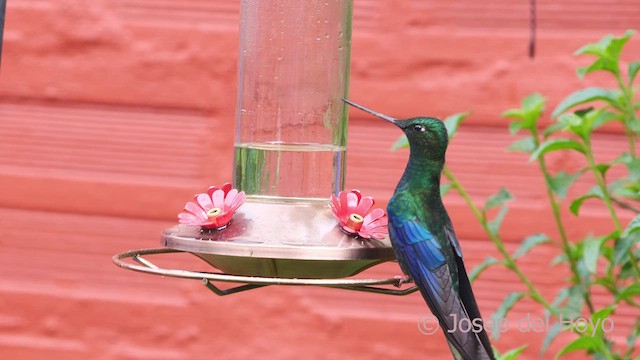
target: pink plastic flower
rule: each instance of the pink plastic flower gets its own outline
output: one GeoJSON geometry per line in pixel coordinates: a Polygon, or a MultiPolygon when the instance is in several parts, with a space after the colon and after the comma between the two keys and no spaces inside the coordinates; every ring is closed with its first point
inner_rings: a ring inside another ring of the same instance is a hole
{"type": "Polygon", "coordinates": [[[339,193],[337,197],[333,195],[330,206],[342,230],[347,233],[354,236],[359,236],[366,239],[383,239],[388,232],[387,228],[388,222],[385,210],[378,208],[371,210],[375,202],[372,197],[362,197],[361,193],[357,190],[352,190],[349,192],[343,191],[339,193]]]}
{"type": "Polygon", "coordinates": [[[245,193],[237,191],[230,183],[226,183],[220,188],[213,186],[208,189],[206,193],[201,193],[194,196],[194,200],[187,203],[184,208],[185,212],[178,213],[179,222],[184,224],[201,226],[206,229],[221,229],[227,226],[236,211],[245,202],[245,193]]]}

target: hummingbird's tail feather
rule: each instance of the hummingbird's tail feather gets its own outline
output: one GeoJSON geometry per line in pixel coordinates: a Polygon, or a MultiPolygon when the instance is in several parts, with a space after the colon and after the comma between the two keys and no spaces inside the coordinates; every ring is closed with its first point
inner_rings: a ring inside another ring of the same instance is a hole
{"type": "MultiPolygon", "coordinates": [[[[452,352],[455,359],[466,360],[496,360],[489,343],[488,349],[484,344],[490,342],[483,328],[483,324],[476,306],[474,310],[475,300],[467,305],[460,294],[453,289],[453,283],[448,265],[444,264],[434,271],[423,272],[423,276],[418,279],[414,278],[420,289],[422,294],[431,310],[437,318],[450,346],[457,350],[452,352]]],[[[467,276],[465,272],[459,275],[467,276]]]]}
{"type": "MultiPolygon", "coordinates": [[[[471,284],[466,271],[462,258],[456,256],[456,262],[458,271],[459,285],[459,293],[460,299],[464,305],[470,318],[473,319],[482,319],[472,288],[471,284]]],[[[489,355],[488,359],[494,359],[495,357],[488,335],[485,329],[484,323],[483,321],[480,330],[477,334],[477,336],[480,341],[485,352],[489,355]]]]}
{"type": "Polygon", "coordinates": [[[447,345],[448,345],[453,356],[455,360],[465,360],[455,347],[450,341],[447,341],[447,345]]]}
{"type": "Polygon", "coordinates": [[[454,287],[454,280],[451,273],[452,269],[446,263],[434,269],[430,269],[423,264],[411,260],[421,258],[413,255],[409,260],[413,271],[412,276],[429,307],[438,320],[447,340],[457,351],[452,354],[457,355],[463,360],[495,360],[495,358],[478,309],[475,300],[471,301],[473,295],[467,287],[469,281],[464,270],[457,275],[461,278],[463,277],[467,280],[461,280],[459,291],[454,287]]]}

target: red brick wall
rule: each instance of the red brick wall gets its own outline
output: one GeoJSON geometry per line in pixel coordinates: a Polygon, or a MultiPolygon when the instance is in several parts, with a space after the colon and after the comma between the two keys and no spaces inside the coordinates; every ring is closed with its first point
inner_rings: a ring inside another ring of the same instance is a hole
{"type": "MultiPolygon", "coordinates": [[[[9,359],[243,359],[257,355],[278,359],[321,358],[382,359],[447,358],[442,336],[420,335],[415,322],[428,311],[419,295],[398,298],[314,288],[270,287],[219,299],[195,281],[155,277],[122,270],[111,264],[110,256],[129,249],[158,246],[158,231],[171,225],[185,200],[206,186],[225,182],[231,177],[239,5],[238,0],[9,0],[0,84],[0,358],[9,359]]],[[[535,90],[550,96],[550,108],[574,89],[597,80],[577,81],[573,70],[585,61],[570,55],[576,48],[609,32],[620,33],[640,23],[640,9],[635,0],[597,1],[539,0],[538,57],[527,59],[527,1],[423,1],[355,0],[351,98],[393,116],[427,115],[444,116],[458,111],[475,110],[449,151],[448,162],[479,202],[505,184],[518,198],[504,226],[509,248],[515,248],[522,237],[535,232],[554,232],[539,176],[524,156],[504,151],[511,139],[499,114],[535,90]]],[[[388,152],[399,131],[354,111],[349,129],[348,187],[356,187],[386,202],[403,168],[406,152],[388,152]]],[[[461,200],[453,195],[446,200],[471,267],[495,251],[461,200]]],[[[485,316],[491,315],[507,293],[522,288],[510,274],[491,269],[476,284],[476,294],[485,316]]],[[[539,248],[522,264],[550,298],[565,276],[546,266],[555,251],[551,246],[539,248]]],[[[603,208],[586,204],[584,223],[573,222],[572,234],[596,231],[610,225],[603,208]]],[[[542,336],[511,331],[496,344],[500,350],[531,342],[528,360],[537,358],[542,336]]],[[[597,138],[597,144],[606,156],[614,156],[623,146],[616,131],[597,138]]],[[[515,320],[538,308],[524,301],[511,315],[515,320]]],[[[638,314],[622,311],[616,327],[626,328],[638,314]]],[[[373,270],[372,275],[395,274],[398,267],[390,264],[373,270]]],[[[634,40],[624,58],[639,58],[640,41],[634,40]]],[[[572,158],[557,158],[553,166],[572,165],[572,158]]],[[[171,259],[169,265],[191,264],[190,259],[171,259]]]]}

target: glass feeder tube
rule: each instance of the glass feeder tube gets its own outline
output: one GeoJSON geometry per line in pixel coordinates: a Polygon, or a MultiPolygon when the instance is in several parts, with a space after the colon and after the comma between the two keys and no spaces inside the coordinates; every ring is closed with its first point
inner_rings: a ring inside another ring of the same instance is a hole
{"type": "Polygon", "coordinates": [[[347,97],[349,80],[352,0],[268,0],[243,0],[241,15],[234,176],[234,187],[245,191],[250,198],[264,198],[278,200],[326,201],[332,194],[342,190],[344,185],[347,117],[347,106],[341,99],[347,97]]]}
{"type": "Polygon", "coordinates": [[[328,197],[344,189],[347,107],[342,99],[347,97],[349,76],[352,0],[242,0],[234,178],[234,186],[247,193],[247,200],[235,215],[229,226],[223,230],[205,231],[195,226],[177,225],[162,232],[162,243],[165,249],[133,252],[117,255],[113,260],[120,266],[161,275],[201,279],[220,296],[272,284],[316,285],[395,294],[406,294],[416,289],[398,291],[368,287],[372,285],[399,284],[397,279],[344,279],[377,264],[395,259],[389,239],[365,241],[342,232],[328,205],[328,197]],[[214,273],[163,269],[141,258],[141,254],[158,254],[178,251],[193,253],[219,271],[214,273]],[[209,280],[247,283],[225,292],[214,287],[209,280]],[[129,256],[144,267],[131,266],[120,261],[129,256]]]}

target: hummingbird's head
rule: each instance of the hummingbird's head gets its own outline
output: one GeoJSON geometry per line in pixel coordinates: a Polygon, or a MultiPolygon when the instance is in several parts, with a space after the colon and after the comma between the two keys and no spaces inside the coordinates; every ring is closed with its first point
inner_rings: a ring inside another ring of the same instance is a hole
{"type": "Polygon", "coordinates": [[[430,117],[417,117],[406,119],[395,119],[383,114],[374,111],[344,99],[346,103],[385,120],[392,123],[401,128],[407,137],[412,153],[427,157],[433,160],[444,161],[446,149],[448,144],[448,137],[447,130],[443,123],[439,119],[430,117]]]}

